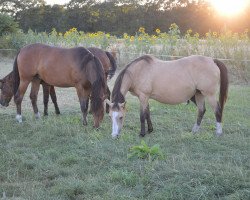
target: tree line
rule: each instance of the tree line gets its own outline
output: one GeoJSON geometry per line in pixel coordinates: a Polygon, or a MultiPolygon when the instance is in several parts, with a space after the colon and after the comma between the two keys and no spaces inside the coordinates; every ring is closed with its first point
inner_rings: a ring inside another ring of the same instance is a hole
{"type": "Polygon", "coordinates": [[[246,29],[250,29],[250,6],[242,13],[235,17],[222,17],[204,0],[140,0],[136,1],[132,0],[71,0],[68,4],[62,5],[46,5],[45,0],[0,0],[0,7],[1,15],[5,14],[0,19],[3,22],[2,18],[6,21],[6,15],[12,17],[22,30],[26,32],[30,29],[37,32],[50,32],[54,28],[59,32],[64,32],[73,27],[85,32],[92,32],[101,31],[110,33],[116,35],[122,35],[123,33],[134,34],[137,32],[139,27],[144,27],[147,33],[153,34],[157,28],[166,33],[169,27],[172,23],[176,23],[179,27],[182,33],[190,29],[202,35],[209,31],[221,31],[224,27],[235,32],[242,32],[246,29]]]}

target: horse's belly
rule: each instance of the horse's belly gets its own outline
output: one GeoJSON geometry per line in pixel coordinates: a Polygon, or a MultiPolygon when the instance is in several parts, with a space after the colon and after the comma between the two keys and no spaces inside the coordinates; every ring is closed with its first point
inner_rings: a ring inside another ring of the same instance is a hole
{"type": "Polygon", "coordinates": [[[195,93],[195,89],[186,87],[183,88],[179,88],[169,89],[170,88],[164,89],[166,90],[161,89],[156,92],[153,91],[149,98],[151,98],[162,103],[169,104],[173,104],[171,105],[178,104],[185,102],[191,98],[194,94],[195,93]]]}
{"type": "Polygon", "coordinates": [[[71,77],[72,72],[65,70],[63,71],[63,70],[61,71],[53,68],[54,67],[46,67],[48,68],[43,67],[45,68],[40,68],[38,74],[39,72],[39,76],[42,80],[50,85],[52,85],[58,87],[74,87],[75,84],[74,83],[78,81],[74,80],[77,78],[75,75],[73,80],[72,75],[71,77]],[[49,70],[47,69],[49,68],[49,70]]]}

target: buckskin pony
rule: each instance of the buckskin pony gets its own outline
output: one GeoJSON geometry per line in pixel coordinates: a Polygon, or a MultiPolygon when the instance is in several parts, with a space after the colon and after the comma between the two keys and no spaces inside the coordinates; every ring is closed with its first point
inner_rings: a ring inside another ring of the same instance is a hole
{"type": "MultiPolygon", "coordinates": [[[[87,126],[87,116],[88,104],[87,104],[90,93],[92,100],[91,108],[93,112],[94,120],[94,127],[98,127],[104,116],[103,102],[105,95],[106,85],[106,81],[104,77],[104,71],[101,63],[98,58],[93,55],[90,51],[82,47],[70,48],[63,48],[50,46],[37,43],[23,47],[20,51],[15,59],[13,69],[13,76],[14,80],[13,87],[14,99],[17,109],[16,121],[22,122],[21,107],[22,100],[25,93],[30,82],[32,83],[30,96],[32,104],[36,117],[40,117],[37,106],[37,96],[41,80],[50,85],[58,87],[75,87],[76,89],[79,100],[83,118],[83,124],[87,126]]],[[[1,101],[1,105],[6,105],[2,100],[1,101]]]]}
{"type": "Polygon", "coordinates": [[[125,96],[128,91],[139,98],[140,104],[140,119],[141,125],[140,136],[145,136],[145,119],[147,122],[148,128],[148,132],[152,132],[153,128],[151,120],[148,100],[150,98],[165,104],[179,104],[183,102],[186,102],[194,96],[198,111],[197,120],[193,127],[192,131],[195,133],[199,130],[202,119],[205,112],[205,97],[214,111],[216,120],[216,133],[219,137],[222,133],[222,128],[221,124],[222,120],[222,115],[228,92],[228,74],[226,66],[220,61],[209,57],[199,56],[191,56],[173,61],[164,61],[149,55],[145,55],[136,59],[126,66],[117,77],[112,93],[112,102],[105,100],[110,106],[110,115],[112,122],[112,137],[115,138],[120,134],[123,124],[125,115],[125,96]],[[217,101],[216,93],[219,85],[220,85],[219,94],[219,101],[217,101]]]}

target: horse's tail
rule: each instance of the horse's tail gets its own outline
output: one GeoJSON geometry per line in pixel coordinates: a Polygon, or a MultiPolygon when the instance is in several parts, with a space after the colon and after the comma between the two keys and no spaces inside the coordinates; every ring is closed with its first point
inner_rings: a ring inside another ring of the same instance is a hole
{"type": "Polygon", "coordinates": [[[114,75],[117,68],[117,65],[115,60],[111,53],[106,51],[107,52],[105,52],[109,59],[111,64],[111,70],[108,71],[108,74],[110,80],[114,75]]]}
{"type": "Polygon", "coordinates": [[[228,77],[228,71],[224,63],[216,59],[214,59],[215,64],[217,65],[220,70],[220,87],[219,102],[221,110],[221,112],[222,114],[223,110],[225,103],[227,99],[228,91],[229,82],[228,77]]]}
{"type": "Polygon", "coordinates": [[[14,96],[17,92],[19,87],[20,81],[20,79],[18,67],[17,59],[19,52],[18,53],[14,61],[13,68],[13,80],[14,78],[13,83],[14,83],[13,86],[13,94],[14,96]]]}
{"type": "Polygon", "coordinates": [[[94,63],[93,69],[91,70],[90,69],[86,69],[86,73],[87,77],[91,84],[91,109],[94,113],[100,109],[102,107],[103,107],[102,101],[102,97],[100,96],[101,90],[102,88],[104,93],[106,91],[106,83],[104,77],[104,72],[103,67],[99,59],[90,52],[88,52],[88,53],[84,58],[83,64],[86,65],[88,62],[93,61],[94,63]],[[94,80],[93,74],[92,70],[96,71],[96,75],[94,80]]]}

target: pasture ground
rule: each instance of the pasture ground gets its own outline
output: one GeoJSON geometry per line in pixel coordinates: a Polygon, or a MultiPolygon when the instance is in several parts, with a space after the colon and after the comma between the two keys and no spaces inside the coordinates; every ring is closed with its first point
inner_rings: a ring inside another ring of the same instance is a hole
{"type": "MultiPolygon", "coordinates": [[[[151,147],[158,143],[164,155],[164,160],[145,160],[128,158],[129,150],[132,146],[139,145],[142,140],[138,135],[140,127],[139,118],[139,106],[137,98],[128,95],[127,99],[128,111],[121,137],[117,140],[111,140],[111,124],[106,114],[100,129],[96,130],[92,128],[92,116],[88,115],[89,124],[86,128],[81,125],[81,116],[79,103],[74,89],[57,89],[58,102],[61,112],[61,116],[55,116],[51,100],[49,106],[49,116],[35,121],[29,98],[29,89],[26,94],[23,105],[23,114],[25,118],[22,124],[15,123],[15,107],[13,101],[8,108],[0,108],[0,198],[7,199],[113,199],[121,200],[136,199],[174,199],[179,200],[212,199],[245,200],[250,199],[250,111],[249,103],[250,99],[250,85],[231,85],[224,113],[224,135],[219,138],[215,136],[214,119],[212,111],[208,108],[203,121],[201,131],[195,135],[190,132],[196,119],[196,109],[194,104],[173,106],[161,104],[150,100],[150,106],[154,132],[142,139],[151,147]]],[[[12,60],[1,58],[0,67],[0,78],[12,70],[12,60]]],[[[42,93],[40,90],[39,97],[39,109],[43,114],[42,93]]]]}

